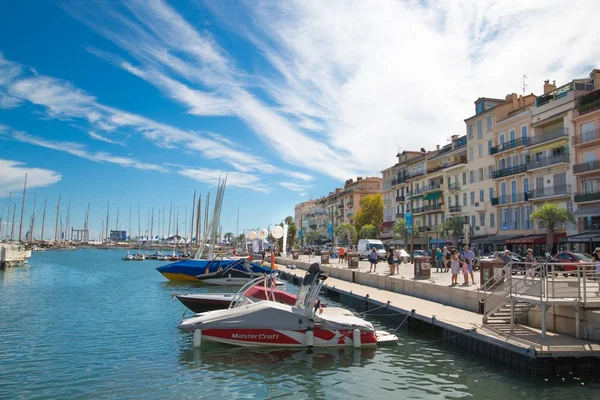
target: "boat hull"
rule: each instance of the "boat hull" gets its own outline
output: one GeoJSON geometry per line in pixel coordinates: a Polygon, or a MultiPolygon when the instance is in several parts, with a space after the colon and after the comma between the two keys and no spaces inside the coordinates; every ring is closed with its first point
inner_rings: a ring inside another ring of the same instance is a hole
{"type": "MultiPolygon", "coordinates": [[[[207,329],[202,331],[202,339],[211,342],[246,347],[307,347],[307,339],[306,330],[285,330],[263,329],[207,329]]],[[[316,328],[312,331],[314,335],[314,347],[353,347],[353,330],[343,330],[335,331],[316,328]]],[[[361,331],[361,347],[371,347],[377,345],[377,337],[375,332],[371,331],[361,331]]]]}
{"type": "Polygon", "coordinates": [[[201,313],[209,311],[219,310],[228,308],[235,294],[216,294],[214,295],[177,295],[178,300],[190,310],[196,313],[201,313]]]}

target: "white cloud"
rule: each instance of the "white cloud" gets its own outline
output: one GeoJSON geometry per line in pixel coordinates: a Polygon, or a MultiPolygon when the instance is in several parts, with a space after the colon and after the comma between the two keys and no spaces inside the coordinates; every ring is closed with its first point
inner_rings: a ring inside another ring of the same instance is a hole
{"type": "Polygon", "coordinates": [[[303,192],[309,188],[310,188],[310,185],[307,185],[290,182],[281,182],[278,184],[283,187],[288,189],[289,190],[297,192],[303,192]]]}
{"type": "Polygon", "coordinates": [[[25,177],[27,173],[27,188],[46,187],[58,182],[62,179],[60,173],[52,170],[28,167],[22,162],[4,159],[0,159],[0,197],[6,197],[12,191],[22,191],[25,177]]]}
{"type": "Polygon", "coordinates": [[[112,144],[115,144],[123,146],[124,144],[121,142],[116,141],[112,140],[94,132],[90,131],[89,130],[88,134],[90,137],[96,140],[101,141],[112,144]]]}
{"type": "Polygon", "coordinates": [[[201,168],[189,168],[179,170],[178,173],[194,180],[216,186],[219,180],[220,179],[224,179],[227,173],[227,185],[237,187],[244,188],[267,194],[271,192],[270,187],[262,183],[261,179],[255,175],[242,173],[233,171],[224,171],[212,170],[201,168]]]}

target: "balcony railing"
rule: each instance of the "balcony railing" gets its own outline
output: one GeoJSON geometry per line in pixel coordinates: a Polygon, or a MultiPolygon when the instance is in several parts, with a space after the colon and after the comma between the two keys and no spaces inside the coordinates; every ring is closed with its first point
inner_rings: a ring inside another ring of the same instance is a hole
{"type": "Polygon", "coordinates": [[[577,107],[580,115],[586,114],[595,110],[600,109],[600,92],[596,91],[580,97],[577,102],[577,107]]]}
{"type": "Polygon", "coordinates": [[[404,202],[405,200],[405,196],[396,196],[396,202],[404,202]]]}
{"type": "Polygon", "coordinates": [[[594,201],[600,200],[600,192],[589,192],[587,193],[575,193],[574,197],[574,201],[577,203],[585,202],[594,201]]]}
{"type": "Polygon", "coordinates": [[[425,206],[423,208],[423,212],[437,211],[442,209],[443,205],[444,204],[433,204],[435,205],[431,205],[425,206]]]}
{"type": "Polygon", "coordinates": [[[544,133],[540,135],[537,135],[528,139],[527,147],[532,146],[557,139],[559,138],[568,137],[568,128],[563,127],[555,130],[544,133]]]}
{"type": "Polygon", "coordinates": [[[492,172],[492,178],[495,179],[504,177],[516,174],[523,173],[527,171],[527,165],[523,164],[524,165],[521,165],[509,168],[506,168],[498,170],[492,172]]]}
{"type": "Polygon", "coordinates": [[[429,232],[431,231],[431,227],[427,226],[420,226],[419,228],[418,226],[418,231],[422,233],[425,232],[429,232]]]}
{"type": "Polygon", "coordinates": [[[492,205],[499,205],[510,204],[527,201],[529,200],[529,193],[513,193],[513,194],[501,196],[496,196],[492,198],[492,205]]]}
{"type": "Polygon", "coordinates": [[[412,196],[414,196],[419,195],[423,193],[423,188],[421,187],[416,187],[414,188],[413,188],[412,192],[412,196]]]}
{"type": "Polygon", "coordinates": [[[422,193],[435,190],[440,189],[441,185],[441,183],[436,183],[438,184],[434,184],[427,186],[426,186],[421,189],[422,193]]]}
{"type": "Polygon", "coordinates": [[[459,159],[459,160],[447,163],[444,163],[436,167],[428,169],[427,172],[429,174],[442,170],[446,168],[449,168],[456,165],[462,164],[466,164],[467,162],[466,156],[465,158],[464,158],[459,159]]]}
{"type": "Polygon", "coordinates": [[[396,218],[405,218],[405,214],[403,213],[396,213],[396,218]]]}
{"type": "Polygon", "coordinates": [[[413,207],[412,209],[412,213],[414,214],[423,213],[424,211],[424,207],[413,207]]]}
{"type": "Polygon", "coordinates": [[[521,146],[527,145],[528,143],[528,137],[522,137],[510,141],[508,142],[499,144],[496,146],[491,147],[490,152],[491,156],[492,155],[511,149],[521,146]]]}
{"type": "Polygon", "coordinates": [[[571,193],[571,185],[561,185],[547,188],[531,190],[528,194],[528,199],[538,199],[547,197],[563,195],[567,195],[571,193]]]}
{"type": "Polygon", "coordinates": [[[538,160],[531,161],[527,163],[527,169],[530,170],[549,166],[565,162],[569,162],[569,153],[562,153],[564,154],[559,154],[547,157],[542,158],[538,160]]]}
{"type": "Polygon", "coordinates": [[[461,189],[461,184],[458,182],[448,183],[448,190],[453,191],[460,191],[461,189]]]}
{"type": "Polygon", "coordinates": [[[594,129],[594,130],[583,132],[577,135],[573,138],[573,145],[577,145],[584,144],[588,142],[591,142],[600,139],[600,129],[594,129]]]}
{"type": "Polygon", "coordinates": [[[462,211],[462,207],[459,205],[449,206],[449,213],[461,213],[462,211]]]}
{"type": "Polygon", "coordinates": [[[585,163],[575,164],[573,167],[573,173],[575,174],[593,171],[600,169],[600,161],[596,160],[592,161],[586,162],[585,163]]]}
{"type": "Polygon", "coordinates": [[[418,177],[424,175],[424,171],[419,171],[408,175],[405,180],[406,180],[418,177]]]}

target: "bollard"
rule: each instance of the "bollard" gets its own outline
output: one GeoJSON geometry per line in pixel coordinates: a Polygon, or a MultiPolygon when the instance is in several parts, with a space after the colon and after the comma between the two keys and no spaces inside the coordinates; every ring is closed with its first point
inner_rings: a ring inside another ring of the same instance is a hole
{"type": "Polygon", "coordinates": [[[313,347],[314,345],[314,331],[310,330],[307,330],[305,335],[306,339],[306,344],[309,349],[313,347]]]}
{"type": "Polygon", "coordinates": [[[202,334],[201,330],[200,329],[196,329],[194,332],[193,341],[193,346],[194,348],[198,348],[201,346],[202,334]]]}
{"type": "Polygon", "coordinates": [[[354,329],[353,332],[353,344],[354,348],[361,348],[361,334],[359,329],[354,329]]]}

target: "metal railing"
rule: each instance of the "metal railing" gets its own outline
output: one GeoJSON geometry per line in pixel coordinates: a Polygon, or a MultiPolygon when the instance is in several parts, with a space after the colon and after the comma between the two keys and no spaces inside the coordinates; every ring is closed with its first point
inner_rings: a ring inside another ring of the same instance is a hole
{"type": "Polygon", "coordinates": [[[434,190],[440,189],[441,187],[441,183],[435,183],[437,184],[432,184],[424,187],[421,189],[423,193],[434,190]]]}
{"type": "Polygon", "coordinates": [[[562,127],[548,132],[542,133],[544,134],[534,136],[529,138],[527,146],[532,146],[547,142],[553,140],[564,137],[568,137],[568,128],[562,127]]]}
{"type": "Polygon", "coordinates": [[[600,169],[600,162],[596,160],[592,161],[586,162],[583,163],[573,165],[573,173],[575,174],[593,171],[598,170],[600,169]]]}
{"type": "Polygon", "coordinates": [[[595,130],[586,131],[581,133],[574,136],[573,141],[573,145],[578,145],[583,144],[594,141],[600,139],[600,129],[593,129],[595,130]]]}
{"type": "Polygon", "coordinates": [[[531,190],[528,194],[528,199],[536,199],[554,196],[567,195],[571,193],[571,185],[561,185],[547,188],[531,190]]]}
{"type": "Polygon", "coordinates": [[[529,193],[511,193],[513,194],[497,196],[492,197],[492,205],[499,205],[510,204],[527,201],[529,200],[529,193]]]}
{"type": "Polygon", "coordinates": [[[455,205],[453,206],[449,206],[448,210],[450,214],[451,213],[458,213],[462,212],[462,207],[459,205],[455,205]]]}
{"type": "Polygon", "coordinates": [[[450,183],[446,186],[448,186],[448,190],[453,191],[460,191],[461,189],[461,184],[458,182],[452,182],[454,183],[450,183]]]}
{"type": "Polygon", "coordinates": [[[492,172],[492,178],[495,179],[504,177],[516,174],[523,173],[527,171],[527,165],[525,164],[521,164],[523,165],[516,166],[509,168],[505,168],[497,170],[492,172]]]}
{"type": "Polygon", "coordinates": [[[565,162],[569,162],[569,153],[562,153],[564,154],[559,154],[547,157],[542,158],[538,160],[531,161],[527,163],[527,169],[530,170],[549,166],[565,162]]]}
{"type": "Polygon", "coordinates": [[[503,143],[501,143],[497,145],[490,148],[490,154],[492,155],[511,149],[521,146],[527,145],[528,143],[528,137],[522,137],[503,143]]]}
{"type": "Polygon", "coordinates": [[[574,200],[576,203],[600,200],[600,192],[589,192],[587,193],[575,193],[574,196],[574,200]]]}

